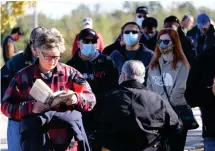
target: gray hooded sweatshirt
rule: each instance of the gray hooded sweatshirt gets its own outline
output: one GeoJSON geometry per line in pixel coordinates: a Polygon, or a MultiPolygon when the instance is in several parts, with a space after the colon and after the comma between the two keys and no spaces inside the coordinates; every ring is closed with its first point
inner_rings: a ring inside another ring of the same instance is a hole
{"type": "MultiPolygon", "coordinates": [[[[164,83],[166,87],[168,95],[169,95],[170,101],[173,106],[178,106],[187,104],[185,99],[184,94],[186,87],[186,82],[188,77],[189,69],[186,68],[185,64],[181,61],[178,62],[175,71],[172,67],[172,61],[167,61],[166,64],[161,56],[159,59],[159,63],[161,68],[161,72],[164,80],[164,83]]],[[[161,77],[158,66],[157,67],[153,69],[149,68],[148,75],[147,84],[147,88],[159,94],[168,100],[163,87],[163,83],[161,77]]]]}

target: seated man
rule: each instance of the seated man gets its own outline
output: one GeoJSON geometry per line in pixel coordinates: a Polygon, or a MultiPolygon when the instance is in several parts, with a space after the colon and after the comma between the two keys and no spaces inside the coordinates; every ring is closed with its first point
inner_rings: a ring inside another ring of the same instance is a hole
{"type": "MultiPolygon", "coordinates": [[[[26,118],[31,117],[35,117],[35,115],[39,115],[46,110],[50,110],[46,105],[39,101],[35,101],[29,93],[36,79],[40,79],[48,85],[51,89],[54,92],[62,90],[74,90],[74,79],[78,77],[82,77],[82,75],[74,68],[58,62],[62,54],[65,50],[64,40],[61,34],[55,29],[50,29],[41,34],[36,40],[35,44],[36,50],[38,54],[38,61],[34,64],[29,66],[18,72],[11,82],[3,97],[1,109],[3,114],[12,119],[19,121],[26,118]]],[[[95,105],[96,100],[94,95],[88,83],[86,83],[86,86],[82,93],[77,93],[69,99],[61,104],[50,109],[58,112],[72,111],[77,108],[84,111],[88,111],[92,110],[95,105]]],[[[41,145],[48,145],[48,147],[46,146],[49,150],[53,149],[57,151],[64,151],[67,147],[67,142],[71,141],[67,139],[70,137],[65,125],[61,121],[55,120],[48,125],[45,125],[46,129],[40,130],[41,133],[45,131],[49,131],[49,135],[52,140],[45,142],[41,142],[41,140],[34,141],[41,145]],[[52,129],[48,128],[51,127],[52,129]]],[[[42,120],[40,118],[36,118],[31,122],[27,123],[31,125],[24,125],[20,127],[21,131],[27,127],[36,127],[38,124],[38,130],[42,124],[42,120]]],[[[37,145],[33,147],[25,143],[27,142],[21,140],[22,142],[22,146],[31,148],[22,148],[23,151],[28,150],[26,151],[42,150],[40,149],[36,149],[42,147],[37,145]]],[[[34,129],[24,136],[24,138],[32,134],[35,134],[34,129]]],[[[70,119],[71,122],[74,119],[70,119]]]]}
{"type": "Polygon", "coordinates": [[[104,115],[103,120],[102,143],[104,151],[106,149],[113,151],[143,151],[147,150],[160,151],[166,151],[168,147],[168,144],[166,144],[165,137],[170,133],[176,133],[181,130],[182,124],[179,120],[179,118],[170,105],[167,100],[165,100],[157,94],[146,89],[143,85],[145,73],[145,67],[140,61],[132,60],[128,61],[123,65],[121,74],[119,80],[120,85],[118,89],[111,91],[105,98],[105,103],[103,107],[104,115]]]}

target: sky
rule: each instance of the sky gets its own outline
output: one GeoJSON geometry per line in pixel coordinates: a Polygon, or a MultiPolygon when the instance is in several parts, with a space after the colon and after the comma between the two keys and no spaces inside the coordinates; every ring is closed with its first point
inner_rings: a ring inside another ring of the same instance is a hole
{"type": "MultiPolygon", "coordinates": [[[[61,18],[63,15],[70,14],[72,10],[76,8],[81,4],[85,4],[91,8],[93,8],[94,5],[98,3],[101,5],[100,10],[104,11],[109,12],[116,9],[121,9],[122,7],[123,2],[126,2],[123,0],[38,0],[38,8],[37,6],[38,11],[43,13],[47,16],[51,18],[56,19],[61,18]]],[[[191,2],[195,5],[193,6],[199,7],[203,6],[208,7],[212,9],[215,9],[215,1],[213,0],[196,0],[191,2]]],[[[162,0],[164,1],[160,1],[164,8],[168,8],[168,6],[170,6],[173,1],[169,0],[162,0]]],[[[28,10],[27,14],[32,14],[34,10],[33,9],[29,9],[31,10],[28,10]]],[[[4,4],[5,1],[6,0],[2,0],[4,4]]],[[[179,2],[183,2],[185,1],[181,1],[179,2]]],[[[135,0],[130,0],[133,1],[135,0]]]]}
{"type": "MultiPolygon", "coordinates": [[[[82,4],[86,4],[90,7],[92,8],[96,3],[99,3],[101,6],[100,10],[109,12],[112,10],[117,9],[121,9],[122,7],[123,2],[126,2],[123,0],[76,0],[72,1],[66,0],[51,0],[41,1],[39,0],[38,3],[38,11],[41,12],[45,13],[48,16],[52,18],[59,18],[66,14],[70,14],[71,11],[76,8],[82,3],[82,4]]],[[[215,1],[209,0],[196,0],[191,2],[197,7],[204,6],[208,7],[212,9],[215,9],[215,1]]],[[[169,8],[167,7],[170,6],[173,1],[169,0],[164,0],[160,2],[165,8],[169,8]]],[[[182,2],[184,1],[179,1],[182,2]]]]}

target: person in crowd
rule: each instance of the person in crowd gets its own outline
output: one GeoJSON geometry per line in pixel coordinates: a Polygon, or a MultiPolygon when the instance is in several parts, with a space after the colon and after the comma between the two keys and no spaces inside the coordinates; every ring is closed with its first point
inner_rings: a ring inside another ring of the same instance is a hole
{"type": "Polygon", "coordinates": [[[215,96],[215,79],[214,77],[213,89],[212,89],[215,96]]]}
{"type": "Polygon", "coordinates": [[[156,41],[158,33],[157,29],[158,23],[156,19],[152,17],[147,17],[147,18],[143,20],[142,25],[142,35],[140,39],[140,43],[144,44],[144,46],[145,46],[149,49],[153,51],[155,50],[156,46],[156,41]]]}
{"type": "MultiPolygon", "coordinates": [[[[83,21],[83,27],[84,25],[83,29],[84,29],[88,28],[93,29],[93,22],[92,18],[86,17],[88,18],[84,18],[83,21]]],[[[98,37],[98,41],[96,47],[97,45],[97,49],[101,52],[103,51],[104,47],[104,41],[101,34],[98,32],[97,33],[98,37]]],[[[79,34],[77,34],[73,42],[72,51],[72,56],[74,56],[78,49],[78,46],[79,34]]]]}
{"type": "MultiPolygon", "coordinates": [[[[22,150],[29,150],[29,146],[33,151],[40,147],[40,145],[45,145],[42,147],[46,147],[50,150],[54,150],[61,151],[65,150],[68,146],[68,142],[70,142],[68,134],[69,134],[67,127],[61,120],[51,120],[52,122],[48,123],[44,122],[40,116],[44,117],[43,116],[45,111],[50,110],[46,105],[39,101],[34,100],[29,93],[36,79],[40,79],[44,82],[50,87],[53,92],[56,92],[60,90],[69,90],[74,91],[74,79],[81,77],[83,76],[75,69],[62,63],[58,62],[62,54],[65,50],[65,46],[63,37],[58,30],[54,29],[50,29],[40,34],[36,40],[34,48],[36,48],[38,60],[33,64],[29,66],[18,72],[11,82],[3,98],[1,108],[2,113],[12,120],[21,121],[25,121],[20,125],[21,137],[22,150]],[[27,138],[35,137],[36,134],[42,139],[49,135],[45,142],[35,139],[31,141],[37,144],[37,145],[26,144],[29,140],[27,138]],[[40,133],[38,135],[38,128],[40,133]]],[[[86,85],[81,93],[77,93],[60,104],[50,109],[53,111],[56,111],[60,113],[69,113],[77,108],[83,111],[88,111],[92,110],[95,105],[96,100],[94,95],[88,83],[86,85]]],[[[73,121],[72,116],[65,116],[68,117],[67,121],[73,121]]],[[[47,118],[42,118],[47,120],[47,118]]]]}
{"type": "Polygon", "coordinates": [[[143,44],[139,43],[140,37],[141,35],[140,28],[137,23],[133,22],[128,22],[122,27],[121,31],[122,39],[125,44],[125,46],[121,47],[121,49],[113,51],[111,55],[110,56],[114,62],[117,67],[119,73],[120,73],[123,65],[126,61],[131,60],[139,60],[143,63],[146,68],[148,67],[152,59],[154,52],[146,48],[143,44]]]}
{"type": "MultiPolygon", "coordinates": [[[[10,82],[17,72],[27,66],[35,62],[37,55],[34,44],[35,46],[35,40],[38,36],[40,34],[45,31],[45,28],[41,27],[38,27],[33,29],[30,35],[30,39],[23,53],[20,53],[14,56],[5,64],[3,68],[4,72],[3,72],[1,68],[1,78],[2,76],[1,82],[2,80],[1,86],[2,92],[1,90],[2,99],[3,97],[5,92],[8,87],[10,82]],[[5,71],[4,69],[5,67],[5,71]]],[[[8,122],[7,133],[8,151],[12,151],[16,150],[17,151],[21,151],[20,141],[19,136],[20,138],[19,128],[20,130],[20,122],[9,118],[8,122]]]]}
{"type": "Polygon", "coordinates": [[[136,23],[141,27],[142,27],[142,23],[148,16],[148,8],[145,6],[141,6],[137,8],[136,11],[136,15],[135,13],[136,17],[136,23]]]}
{"type": "Polygon", "coordinates": [[[21,27],[16,27],[12,29],[11,34],[6,37],[3,41],[2,46],[3,54],[3,58],[5,63],[12,57],[17,53],[18,53],[18,52],[17,48],[16,50],[15,41],[21,40],[20,39],[24,34],[24,33],[21,27]]]}
{"type": "Polygon", "coordinates": [[[119,80],[119,87],[111,91],[106,95],[104,104],[103,115],[102,133],[103,133],[101,140],[102,140],[103,150],[118,151],[141,151],[145,150],[162,151],[168,151],[168,144],[166,141],[166,136],[170,133],[177,133],[181,131],[182,125],[177,115],[172,108],[168,102],[158,94],[146,89],[143,85],[144,81],[145,72],[145,68],[142,62],[137,60],[129,60],[131,61],[126,61],[122,68],[119,80]]]}
{"type": "Polygon", "coordinates": [[[100,150],[98,144],[94,141],[99,141],[97,140],[92,140],[92,135],[94,137],[96,136],[95,131],[100,131],[98,130],[99,126],[97,121],[96,121],[101,114],[102,113],[100,105],[102,103],[103,99],[104,93],[114,88],[118,85],[117,80],[118,82],[118,71],[116,67],[110,57],[107,56],[102,54],[101,53],[96,47],[97,41],[98,43],[98,38],[99,38],[97,34],[93,29],[87,28],[81,31],[79,35],[78,45],[79,47],[78,51],[73,58],[66,63],[66,64],[71,66],[75,68],[82,73],[83,77],[88,81],[92,89],[92,90],[96,97],[97,103],[95,107],[91,112],[85,113],[83,115],[83,119],[86,131],[89,137],[90,136],[89,140],[91,141],[92,150],[100,150]]]}
{"type": "Polygon", "coordinates": [[[201,55],[201,51],[202,53],[203,51],[211,48],[214,47],[215,43],[215,31],[214,26],[210,23],[210,19],[208,15],[203,13],[203,14],[198,15],[197,20],[197,25],[194,27],[189,31],[188,30],[187,36],[191,38],[194,42],[196,53],[197,55],[201,55]]]}
{"type": "Polygon", "coordinates": [[[182,30],[185,34],[186,36],[187,31],[188,31],[193,28],[194,22],[194,17],[191,15],[188,14],[184,15],[182,19],[180,24],[182,29],[182,30]]]}
{"type": "MultiPolygon", "coordinates": [[[[157,46],[155,52],[155,56],[150,65],[148,73],[147,88],[152,91],[157,93],[168,100],[172,106],[174,108],[185,105],[187,104],[185,99],[184,94],[186,87],[186,83],[190,67],[185,55],[184,54],[181,45],[178,33],[174,29],[168,28],[164,28],[159,32],[157,40],[157,46]]],[[[184,126],[183,129],[180,133],[176,134],[170,135],[168,140],[170,147],[170,151],[183,151],[184,149],[187,134],[187,130],[184,126]]],[[[180,118],[183,117],[177,113],[180,118]]]]}
{"type": "Polygon", "coordinates": [[[185,35],[181,28],[180,23],[177,17],[175,16],[170,16],[166,18],[165,17],[164,23],[164,27],[167,28],[172,28],[176,30],[178,32],[182,48],[183,51],[186,57],[190,64],[191,65],[194,60],[196,55],[195,50],[194,44],[193,43],[191,39],[186,36],[185,35]]]}
{"type": "MultiPolygon", "coordinates": [[[[148,8],[145,6],[141,6],[137,8],[136,11],[135,15],[135,19],[134,23],[135,21],[139,26],[141,30],[141,34],[142,32],[142,23],[148,16],[148,8]]],[[[108,55],[108,56],[115,50],[119,50],[121,47],[122,45],[123,47],[124,43],[122,39],[122,35],[120,34],[114,43],[108,46],[104,49],[103,54],[108,55]]]]}
{"type": "Polygon", "coordinates": [[[200,107],[201,115],[203,124],[202,129],[203,129],[204,147],[204,151],[213,151],[215,148],[215,122],[211,119],[215,119],[215,66],[215,47],[213,47],[209,49],[202,52],[202,54],[197,57],[195,61],[190,70],[187,82],[187,88],[185,92],[185,97],[187,98],[187,102],[189,103],[191,107],[200,107]]]}

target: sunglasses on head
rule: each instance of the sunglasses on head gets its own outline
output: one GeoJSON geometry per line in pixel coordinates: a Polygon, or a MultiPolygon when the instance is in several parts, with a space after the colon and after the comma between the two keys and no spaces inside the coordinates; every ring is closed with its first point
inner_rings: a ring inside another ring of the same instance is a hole
{"type": "Polygon", "coordinates": [[[82,39],[82,43],[86,44],[93,43],[91,44],[96,44],[97,43],[97,39],[82,39]]]}
{"type": "Polygon", "coordinates": [[[167,45],[171,42],[170,41],[169,39],[165,39],[165,40],[160,39],[156,42],[159,44],[163,43],[162,42],[167,45]]]}
{"type": "Polygon", "coordinates": [[[123,32],[126,34],[130,34],[128,33],[137,34],[140,32],[135,30],[128,31],[130,30],[127,30],[123,32]]]}

